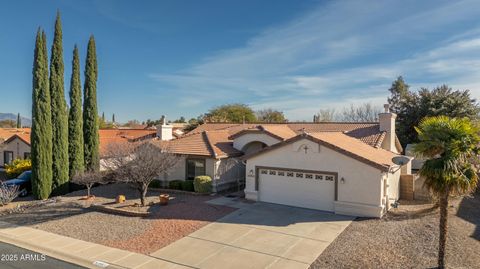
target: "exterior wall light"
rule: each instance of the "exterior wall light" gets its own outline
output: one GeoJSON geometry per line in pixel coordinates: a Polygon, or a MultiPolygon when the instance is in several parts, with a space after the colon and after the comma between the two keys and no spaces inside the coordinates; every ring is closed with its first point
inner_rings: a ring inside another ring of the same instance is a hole
{"type": "Polygon", "coordinates": [[[345,180],[343,176],[340,180],[341,183],[344,184],[345,184],[345,180]]]}
{"type": "Polygon", "coordinates": [[[254,177],[254,173],[253,169],[250,169],[248,175],[248,177],[254,177]]]}

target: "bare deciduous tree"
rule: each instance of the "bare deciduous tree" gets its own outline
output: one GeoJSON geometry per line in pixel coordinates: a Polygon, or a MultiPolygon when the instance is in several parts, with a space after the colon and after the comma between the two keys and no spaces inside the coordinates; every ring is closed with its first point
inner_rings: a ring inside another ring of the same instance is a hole
{"type": "Polygon", "coordinates": [[[171,153],[167,144],[154,144],[150,142],[142,142],[126,143],[112,143],[108,145],[106,157],[104,166],[115,176],[116,180],[121,182],[132,183],[139,192],[142,207],[146,205],[145,200],[149,184],[155,179],[168,173],[171,169],[175,167],[180,159],[179,155],[171,153]]]}
{"type": "Polygon", "coordinates": [[[81,173],[82,172],[77,173],[72,179],[72,182],[76,184],[83,185],[87,188],[87,198],[91,197],[91,188],[92,188],[94,184],[98,183],[100,184],[104,184],[108,183],[108,180],[106,180],[105,173],[96,171],[88,171],[81,173]]]}
{"type": "Polygon", "coordinates": [[[261,122],[270,123],[283,123],[287,121],[285,117],[283,112],[270,108],[266,108],[266,109],[259,110],[255,112],[257,119],[257,121],[261,122]]]}
{"type": "Polygon", "coordinates": [[[334,121],[336,116],[335,109],[320,109],[318,113],[314,115],[314,122],[330,122],[334,121]]]}
{"type": "Polygon", "coordinates": [[[3,206],[8,204],[16,198],[19,194],[19,186],[15,185],[11,186],[4,184],[6,183],[0,182],[0,206],[3,206]]]}
{"type": "Polygon", "coordinates": [[[378,115],[381,111],[380,107],[376,107],[369,103],[365,103],[358,106],[351,104],[349,108],[344,108],[342,112],[339,116],[339,121],[350,122],[374,122],[378,121],[378,115]]]}

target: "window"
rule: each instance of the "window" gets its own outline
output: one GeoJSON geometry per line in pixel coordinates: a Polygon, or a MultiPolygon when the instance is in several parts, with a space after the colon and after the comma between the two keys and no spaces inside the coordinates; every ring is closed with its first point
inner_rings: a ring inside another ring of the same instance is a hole
{"type": "Polygon", "coordinates": [[[308,179],[313,179],[313,175],[311,174],[305,174],[305,178],[308,179]]]}
{"type": "Polygon", "coordinates": [[[319,174],[315,175],[315,179],[318,180],[323,180],[323,176],[321,175],[317,175],[319,174]]]}
{"type": "Polygon", "coordinates": [[[285,172],[281,171],[278,171],[278,176],[285,176],[285,172]]]}
{"type": "Polygon", "coordinates": [[[287,177],[293,177],[294,175],[294,173],[292,172],[287,172],[287,177]]]}
{"type": "Polygon", "coordinates": [[[13,151],[4,151],[4,164],[10,164],[13,160],[13,151]]]}
{"type": "Polygon", "coordinates": [[[269,173],[271,175],[276,175],[276,171],[274,170],[270,170],[269,173]]]}
{"type": "Polygon", "coordinates": [[[334,179],[334,177],[332,176],[325,176],[325,180],[329,181],[333,181],[334,179]]]}
{"type": "Polygon", "coordinates": [[[263,169],[261,169],[260,172],[262,174],[267,174],[267,170],[263,169]]]}
{"type": "Polygon", "coordinates": [[[24,159],[30,159],[31,157],[31,153],[29,152],[24,152],[24,159]]]}
{"type": "Polygon", "coordinates": [[[302,173],[296,173],[296,177],[299,178],[303,178],[304,174],[302,173]]]}
{"type": "Polygon", "coordinates": [[[188,180],[192,180],[197,176],[205,175],[206,174],[205,167],[205,159],[187,159],[186,162],[187,162],[186,167],[186,175],[188,180]]]}

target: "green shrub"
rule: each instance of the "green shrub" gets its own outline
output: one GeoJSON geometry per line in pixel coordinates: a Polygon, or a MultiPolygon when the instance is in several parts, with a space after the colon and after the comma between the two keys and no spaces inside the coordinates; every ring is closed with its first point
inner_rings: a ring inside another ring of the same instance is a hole
{"type": "Polygon", "coordinates": [[[162,185],[160,180],[154,180],[149,184],[149,188],[162,188],[162,185]]]}
{"type": "Polygon", "coordinates": [[[25,171],[31,170],[31,160],[29,159],[16,159],[10,164],[5,165],[6,170],[7,178],[15,178],[25,171]]]}
{"type": "Polygon", "coordinates": [[[172,189],[181,190],[182,188],[182,182],[184,181],[180,180],[173,180],[169,182],[169,188],[172,189]]]}
{"type": "Polygon", "coordinates": [[[193,180],[184,180],[186,181],[182,181],[182,190],[192,192],[194,191],[194,185],[193,180]]]}
{"type": "Polygon", "coordinates": [[[210,176],[196,176],[194,180],[194,188],[195,192],[202,193],[211,193],[212,191],[212,180],[210,176]]]}

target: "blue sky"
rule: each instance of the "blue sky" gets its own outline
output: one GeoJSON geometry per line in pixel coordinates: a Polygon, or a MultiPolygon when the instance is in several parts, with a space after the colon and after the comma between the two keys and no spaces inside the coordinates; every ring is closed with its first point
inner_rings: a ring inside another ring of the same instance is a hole
{"type": "Polygon", "coordinates": [[[412,88],[431,87],[445,83],[456,89],[471,89],[473,97],[480,98],[480,2],[471,0],[459,1],[256,1],[245,0],[191,1],[181,0],[159,1],[71,1],[2,1],[0,11],[0,112],[19,112],[28,118],[31,110],[31,75],[34,39],[37,26],[45,28],[51,46],[56,9],[61,11],[63,24],[66,94],[69,87],[72,51],[75,43],[79,45],[83,64],[89,35],[94,33],[97,43],[99,70],[98,93],[99,113],[105,112],[108,118],[115,112],[117,120],[159,118],[163,113],[171,120],[181,116],[194,117],[217,105],[236,102],[246,103],[257,109],[269,107],[282,110],[290,120],[310,120],[315,112],[323,108],[341,108],[351,104],[369,102],[379,106],[386,101],[390,84],[399,75],[403,75],[412,88]]]}

